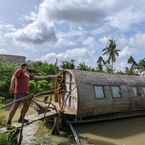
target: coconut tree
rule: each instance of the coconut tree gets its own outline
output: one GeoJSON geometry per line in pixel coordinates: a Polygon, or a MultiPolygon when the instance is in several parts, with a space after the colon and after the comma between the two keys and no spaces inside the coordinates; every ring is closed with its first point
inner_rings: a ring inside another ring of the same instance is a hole
{"type": "Polygon", "coordinates": [[[137,62],[135,60],[133,56],[130,56],[128,59],[128,64],[131,64],[131,66],[130,70],[133,70],[136,65],[137,67],[137,62]]]}
{"type": "Polygon", "coordinates": [[[101,72],[103,72],[103,66],[105,63],[104,58],[101,56],[100,56],[97,61],[98,70],[101,72]]]}
{"type": "Polygon", "coordinates": [[[107,56],[107,61],[105,61],[109,64],[111,64],[112,70],[113,73],[113,66],[116,61],[116,60],[119,55],[120,50],[116,48],[118,47],[117,46],[115,40],[111,40],[110,38],[108,45],[109,46],[105,46],[107,47],[103,49],[103,55],[107,56]]]}
{"type": "Polygon", "coordinates": [[[130,56],[128,59],[128,64],[132,65],[130,67],[129,69],[128,67],[128,74],[132,74],[131,75],[135,74],[135,70],[134,72],[136,66],[137,69],[138,65],[133,56],[130,56]]]}
{"type": "Polygon", "coordinates": [[[138,68],[139,68],[141,72],[145,71],[145,58],[143,59],[141,59],[138,64],[138,68]]]}

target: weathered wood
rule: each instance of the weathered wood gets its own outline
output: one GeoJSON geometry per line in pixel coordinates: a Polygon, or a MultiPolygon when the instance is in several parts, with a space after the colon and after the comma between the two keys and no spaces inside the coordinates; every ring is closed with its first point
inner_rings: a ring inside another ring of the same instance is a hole
{"type": "Polygon", "coordinates": [[[53,120],[53,125],[51,129],[51,134],[54,135],[59,135],[60,133],[59,127],[60,128],[59,124],[60,126],[59,121],[59,117],[54,117],[53,120]]]}
{"type": "MultiPolygon", "coordinates": [[[[24,123],[24,126],[27,126],[33,123],[44,119],[45,118],[52,118],[58,115],[59,114],[54,111],[50,111],[52,112],[47,112],[46,114],[44,113],[37,116],[35,115],[26,116],[26,118],[30,121],[28,123],[24,123]]],[[[14,122],[12,125],[12,127],[21,128],[22,126],[22,124],[20,123],[14,122]]],[[[8,131],[6,127],[2,127],[4,128],[0,128],[0,133],[3,133],[8,131]]]]}
{"type": "Polygon", "coordinates": [[[54,111],[49,111],[51,112],[44,113],[37,116],[36,115],[32,115],[27,117],[26,118],[30,121],[27,123],[23,125],[26,126],[38,121],[39,121],[45,118],[52,118],[58,115],[58,113],[54,111]]]}
{"type": "Polygon", "coordinates": [[[46,95],[51,95],[55,92],[52,90],[48,91],[45,91],[34,94],[34,97],[38,97],[46,95]]]}
{"type": "Polygon", "coordinates": [[[81,145],[78,134],[77,133],[75,129],[71,123],[70,121],[69,123],[68,123],[70,128],[72,132],[77,145],[81,145]]]}

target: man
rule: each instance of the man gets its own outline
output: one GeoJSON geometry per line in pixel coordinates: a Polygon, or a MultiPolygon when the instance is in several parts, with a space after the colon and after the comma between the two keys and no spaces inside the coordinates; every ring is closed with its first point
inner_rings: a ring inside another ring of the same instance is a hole
{"type": "Polygon", "coordinates": [[[14,95],[16,100],[11,109],[9,114],[8,119],[7,125],[11,125],[12,120],[18,108],[21,104],[22,102],[23,104],[23,108],[22,108],[20,117],[18,121],[20,123],[26,123],[29,121],[25,119],[25,116],[29,108],[31,101],[31,99],[29,99],[25,98],[27,99],[24,98],[29,94],[29,85],[30,75],[28,71],[28,65],[26,64],[22,64],[21,67],[16,70],[11,79],[10,89],[10,93],[14,95]]]}

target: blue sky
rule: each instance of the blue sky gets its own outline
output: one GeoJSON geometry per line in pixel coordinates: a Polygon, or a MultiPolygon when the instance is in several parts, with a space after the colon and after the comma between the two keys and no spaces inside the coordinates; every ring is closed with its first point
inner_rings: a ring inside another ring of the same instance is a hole
{"type": "Polygon", "coordinates": [[[0,22],[6,23],[13,24],[17,26],[19,26],[24,25],[21,22],[22,19],[20,18],[22,17],[29,14],[31,11],[35,11],[35,10],[39,5],[41,1],[42,0],[2,0],[0,3],[0,22]]]}
{"type": "Polygon", "coordinates": [[[96,0],[26,0],[6,0],[0,2],[0,53],[8,54],[12,54],[25,55],[28,59],[35,60],[40,60],[50,62],[55,62],[56,57],[61,61],[68,59],[75,59],[77,63],[84,62],[90,65],[94,66],[96,62],[97,57],[101,55],[101,52],[107,43],[107,39],[115,39],[121,52],[116,65],[117,68],[124,68],[127,62],[127,58],[132,54],[137,60],[145,57],[145,10],[145,1],[143,0],[96,0]]]}

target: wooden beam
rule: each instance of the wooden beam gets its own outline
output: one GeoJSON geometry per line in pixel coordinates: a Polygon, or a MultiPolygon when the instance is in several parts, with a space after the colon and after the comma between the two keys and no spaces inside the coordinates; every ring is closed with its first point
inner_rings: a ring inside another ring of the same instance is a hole
{"type": "Polygon", "coordinates": [[[77,145],[81,145],[79,137],[75,129],[71,123],[70,121],[69,123],[68,123],[70,128],[72,132],[77,145]]]}
{"type": "Polygon", "coordinates": [[[34,80],[38,81],[41,80],[54,79],[58,78],[57,77],[57,75],[49,75],[45,76],[34,76],[33,79],[34,80]]]}
{"type": "MultiPolygon", "coordinates": [[[[29,121],[30,122],[26,123],[23,125],[24,127],[29,125],[33,123],[44,119],[45,118],[52,118],[58,115],[58,113],[56,112],[50,111],[52,112],[45,113],[47,114],[44,113],[37,116],[35,115],[36,116],[33,115],[26,117],[29,121]]],[[[20,123],[14,123],[13,122],[12,127],[21,128],[22,126],[22,124],[20,123]]],[[[5,127],[1,128],[0,129],[0,133],[3,133],[8,132],[7,128],[5,127]]]]}

